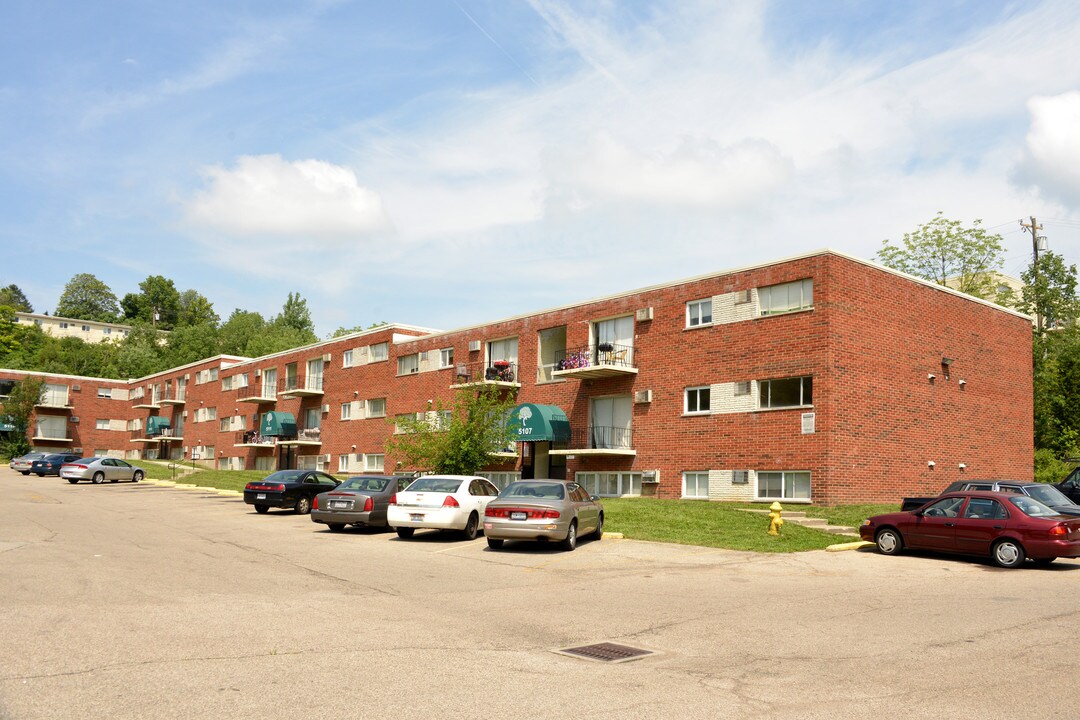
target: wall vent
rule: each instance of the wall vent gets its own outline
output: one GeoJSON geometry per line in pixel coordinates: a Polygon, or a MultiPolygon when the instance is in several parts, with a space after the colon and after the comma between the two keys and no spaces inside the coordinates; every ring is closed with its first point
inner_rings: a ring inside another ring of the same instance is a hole
{"type": "Polygon", "coordinates": [[[71,416],[68,420],[72,423],[79,423],[81,419],[77,416],[71,416]]]}
{"type": "Polygon", "coordinates": [[[80,392],[82,387],[78,384],[74,384],[71,388],[73,392],[80,392]]]}

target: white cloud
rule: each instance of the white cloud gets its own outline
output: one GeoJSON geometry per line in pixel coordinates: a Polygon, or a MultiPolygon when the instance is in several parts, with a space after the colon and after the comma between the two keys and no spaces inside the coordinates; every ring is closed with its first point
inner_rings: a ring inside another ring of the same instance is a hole
{"type": "Polygon", "coordinates": [[[1017,168],[1015,178],[1021,184],[1035,186],[1044,197],[1062,202],[1067,207],[1074,210],[1080,209],[1080,92],[1072,91],[1051,97],[1034,97],[1028,103],[1031,119],[1031,126],[1026,138],[1023,158],[1017,168]]]}
{"type": "Polygon", "coordinates": [[[387,222],[381,199],[377,193],[360,185],[354,172],[342,166],[314,159],[287,162],[278,155],[242,156],[231,169],[217,166],[204,169],[207,188],[199,192],[188,202],[186,210],[189,221],[198,226],[233,236],[272,236],[316,239],[326,243],[339,243],[369,236],[386,228],[387,222]]]}

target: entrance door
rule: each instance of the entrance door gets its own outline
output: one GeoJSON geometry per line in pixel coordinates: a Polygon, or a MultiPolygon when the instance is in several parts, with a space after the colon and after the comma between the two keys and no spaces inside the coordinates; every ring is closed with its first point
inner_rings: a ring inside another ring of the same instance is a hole
{"type": "Polygon", "coordinates": [[[531,442],[522,442],[521,469],[521,480],[530,480],[536,478],[533,463],[534,457],[534,447],[535,443],[531,442]]]}
{"type": "Polygon", "coordinates": [[[297,455],[297,450],[296,446],[290,445],[280,445],[278,457],[278,470],[296,469],[297,455]]]}

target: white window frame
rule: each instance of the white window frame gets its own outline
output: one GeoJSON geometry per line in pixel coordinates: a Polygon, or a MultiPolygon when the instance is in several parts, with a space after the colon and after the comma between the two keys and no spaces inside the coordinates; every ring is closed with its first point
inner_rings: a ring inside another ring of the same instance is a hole
{"type": "Polygon", "coordinates": [[[109,430],[111,426],[111,422],[109,419],[98,418],[96,421],[96,430],[109,430]]]}
{"type": "Polygon", "coordinates": [[[397,371],[397,376],[403,376],[415,374],[419,373],[419,353],[415,353],[407,355],[399,356],[397,359],[398,364],[397,371]]]}
{"type": "Polygon", "coordinates": [[[350,468],[350,454],[338,454],[338,473],[344,473],[349,472],[350,468]]]}
{"type": "Polygon", "coordinates": [[[760,471],[756,472],[755,496],[756,500],[784,500],[790,502],[812,502],[812,475],[810,471],[760,471]],[[775,476],[779,476],[781,484],[779,495],[775,494],[762,495],[763,481],[776,479],[775,476]],[[805,480],[807,485],[805,497],[794,495],[799,480],[805,480]]]}
{"type": "Polygon", "coordinates": [[[441,369],[448,368],[453,366],[453,347],[449,348],[440,349],[439,368],[441,369]]]}
{"type": "Polygon", "coordinates": [[[373,398],[366,401],[367,417],[371,418],[386,417],[386,398],[373,398]],[[373,403],[381,403],[381,410],[374,409],[373,403]]]}
{"type": "Polygon", "coordinates": [[[97,390],[97,397],[101,399],[111,399],[112,395],[112,388],[107,388],[99,387],[97,390]]]}
{"type": "Polygon", "coordinates": [[[699,386],[687,387],[684,391],[684,415],[699,415],[708,414],[711,409],[711,386],[699,386]],[[701,408],[701,394],[703,390],[707,395],[709,402],[705,408],[701,408]],[[690,399],[692,395],[696,398],[697,409],[693,410],[690,409],[690,399]]]}
{"type": "Polygon", "coordinates": [[[682,475],[682,497],[688,499],[709,499],[709,471],[685,471],[682,475]],[[705,488],[702,491],[702,482],[705,488]]]}
{"type": "Polygon", "coordinates": [[[354,351],[352,349],[348,349],[343,351],[342,356],[342,368],[349,368],[353,366],[353,355],[354,351]]]}
{"type": "Polygon", "coordinates": [[[383,472],[385,465],[385,454],[365,454],[364,456],[365,470],[369,472],[383,472]]]}
{"type": "Polygon", "coordinates": [[[758,288],[758,308],[760,316],[770,316],[809,309],[813,307],[813,278],[805,279],[758,288]]]}
{"type": "Polygon", "coordinates": [[[712,324],[713,320],[713,315],[712,298],[686,302],[686,328],[707,326],[712,324]],[[709,306],[707,316],[702,310],[705,305],[709,306]]]}
{"type": "Polygon", "coordinates": [[[352,403],[347,402],[341,404],[341,420],[346,421],[352,419],[351,413],[352,407],[352,403]]]}
{"type": "Polygon", "coordinates": [[[369,351],[370,362],[386,361],[388,358],[388,343],[384,342],[375,344],[369,346],[370,352],[369,351]]]}
{"type": "Polygon", "coordinates": [[[813,375],[793,377],[768,379],[759,381],[759,388],[758,407],[763,410],[774,409],[803,408],[813,407],[813,375]],[[799,404],[776,405],[772,403],[772,383],[799,380],[799,404]]]}
{"type": "Polygon", "coordinates": [[[602,497],[635,497],[641,495],[642,472],[576,472],[575,481],[584,488],[591,495],[596,495],[602,497]],[[600,492],[602,483],[606,485],[613,475],[618,489],[618,493],[600,492]]]}

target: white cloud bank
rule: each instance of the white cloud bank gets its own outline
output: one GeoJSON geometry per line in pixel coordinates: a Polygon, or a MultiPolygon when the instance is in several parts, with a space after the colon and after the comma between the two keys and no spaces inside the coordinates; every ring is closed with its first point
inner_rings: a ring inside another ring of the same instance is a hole
{"type": "Polygon", "coordinates": [[[1031,126],[1027,135],[1023,158],[1017,169],[1016,178],[1021,184],[1035,186],[1044,197],[1059,201],[1071,210],[1080,210],[1080,92],[1073,91],[1050,97],[1034,97],[1028,103],[1031,119],[1031,126]]]}

